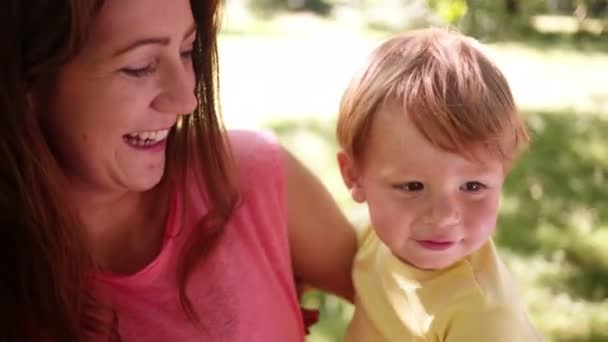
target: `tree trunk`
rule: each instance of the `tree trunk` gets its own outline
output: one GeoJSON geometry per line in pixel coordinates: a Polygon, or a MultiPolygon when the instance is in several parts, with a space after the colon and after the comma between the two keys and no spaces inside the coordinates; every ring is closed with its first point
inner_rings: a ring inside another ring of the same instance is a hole
{"type": "Polygon", "coordinates": [[[517,0],[505,0],[505,6],[508,14],[511,15],[517,15],[519,12],[519,1],[517,0]]]}

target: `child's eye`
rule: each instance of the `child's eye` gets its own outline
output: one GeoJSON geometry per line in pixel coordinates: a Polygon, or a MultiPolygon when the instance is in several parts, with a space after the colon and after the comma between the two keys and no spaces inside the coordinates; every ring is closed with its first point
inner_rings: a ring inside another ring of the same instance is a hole
{"type": "Polygon", "coordinates": [[[394,186],[392,187],[398,190],[409,192],[415,192],[420,191],[424,189],[424,185],[420,182],[414,181],[413,182],[409,182],[392,185],[394,186]]]}
{"type": "Polygon", "coordinates": [[[461,190],[469,192],[477,192],[487,188],[487,186],[479,182],[475,181],[470,181],[472,182],[467,182],[460,187],[461,190]]]}
{"type": "Polygon", "coordinates": [[[121,69],[122,72],[129,76],[139,78],[151,75],[152,74],[156,71],[156,67],[155,63],[151,63],[141,68],[125,68],[121,69]]]}

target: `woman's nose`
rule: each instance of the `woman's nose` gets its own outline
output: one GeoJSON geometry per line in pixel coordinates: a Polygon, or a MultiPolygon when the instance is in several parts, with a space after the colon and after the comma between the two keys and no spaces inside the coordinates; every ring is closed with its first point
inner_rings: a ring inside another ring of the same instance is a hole
{"type": "Polygon", "coordinates": [[[189,63],[183,63],[168,70],[161,77],[162,86],[162,91],[153,102],[153,107],[160,112],[170,114],[187,114],[191,113],[196,109],[198,101],[195,92],[195,79],[192,67],[189,63]]]}

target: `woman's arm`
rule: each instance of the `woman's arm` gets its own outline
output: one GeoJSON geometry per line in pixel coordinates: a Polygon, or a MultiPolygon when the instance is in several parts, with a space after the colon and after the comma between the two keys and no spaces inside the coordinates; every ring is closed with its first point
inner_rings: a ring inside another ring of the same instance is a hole
{"type": "Polygon", "coordinates": [[[357,246],[355,230],[342,213],[329,193],[318,179],[288,152],[284,150],[284,157],[286,174],[287,218],[289,239],[295,275],[306,284],[338,295],[352,302],[354,293],[351,276],[352,263],[357,246]]]}

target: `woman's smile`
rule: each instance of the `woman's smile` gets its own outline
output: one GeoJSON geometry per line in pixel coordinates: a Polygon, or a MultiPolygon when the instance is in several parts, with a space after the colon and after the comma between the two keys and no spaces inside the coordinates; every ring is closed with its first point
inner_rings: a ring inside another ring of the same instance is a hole
{"type": "Polygon", "coordinates": [[[169,133],[169,129],[163,129],[159,130],[134,132],[123,135],[123,139],[129,146],[139,150],[146,150],[159,151],[164,150],[166,143],[166,139],[169,133]]]}

